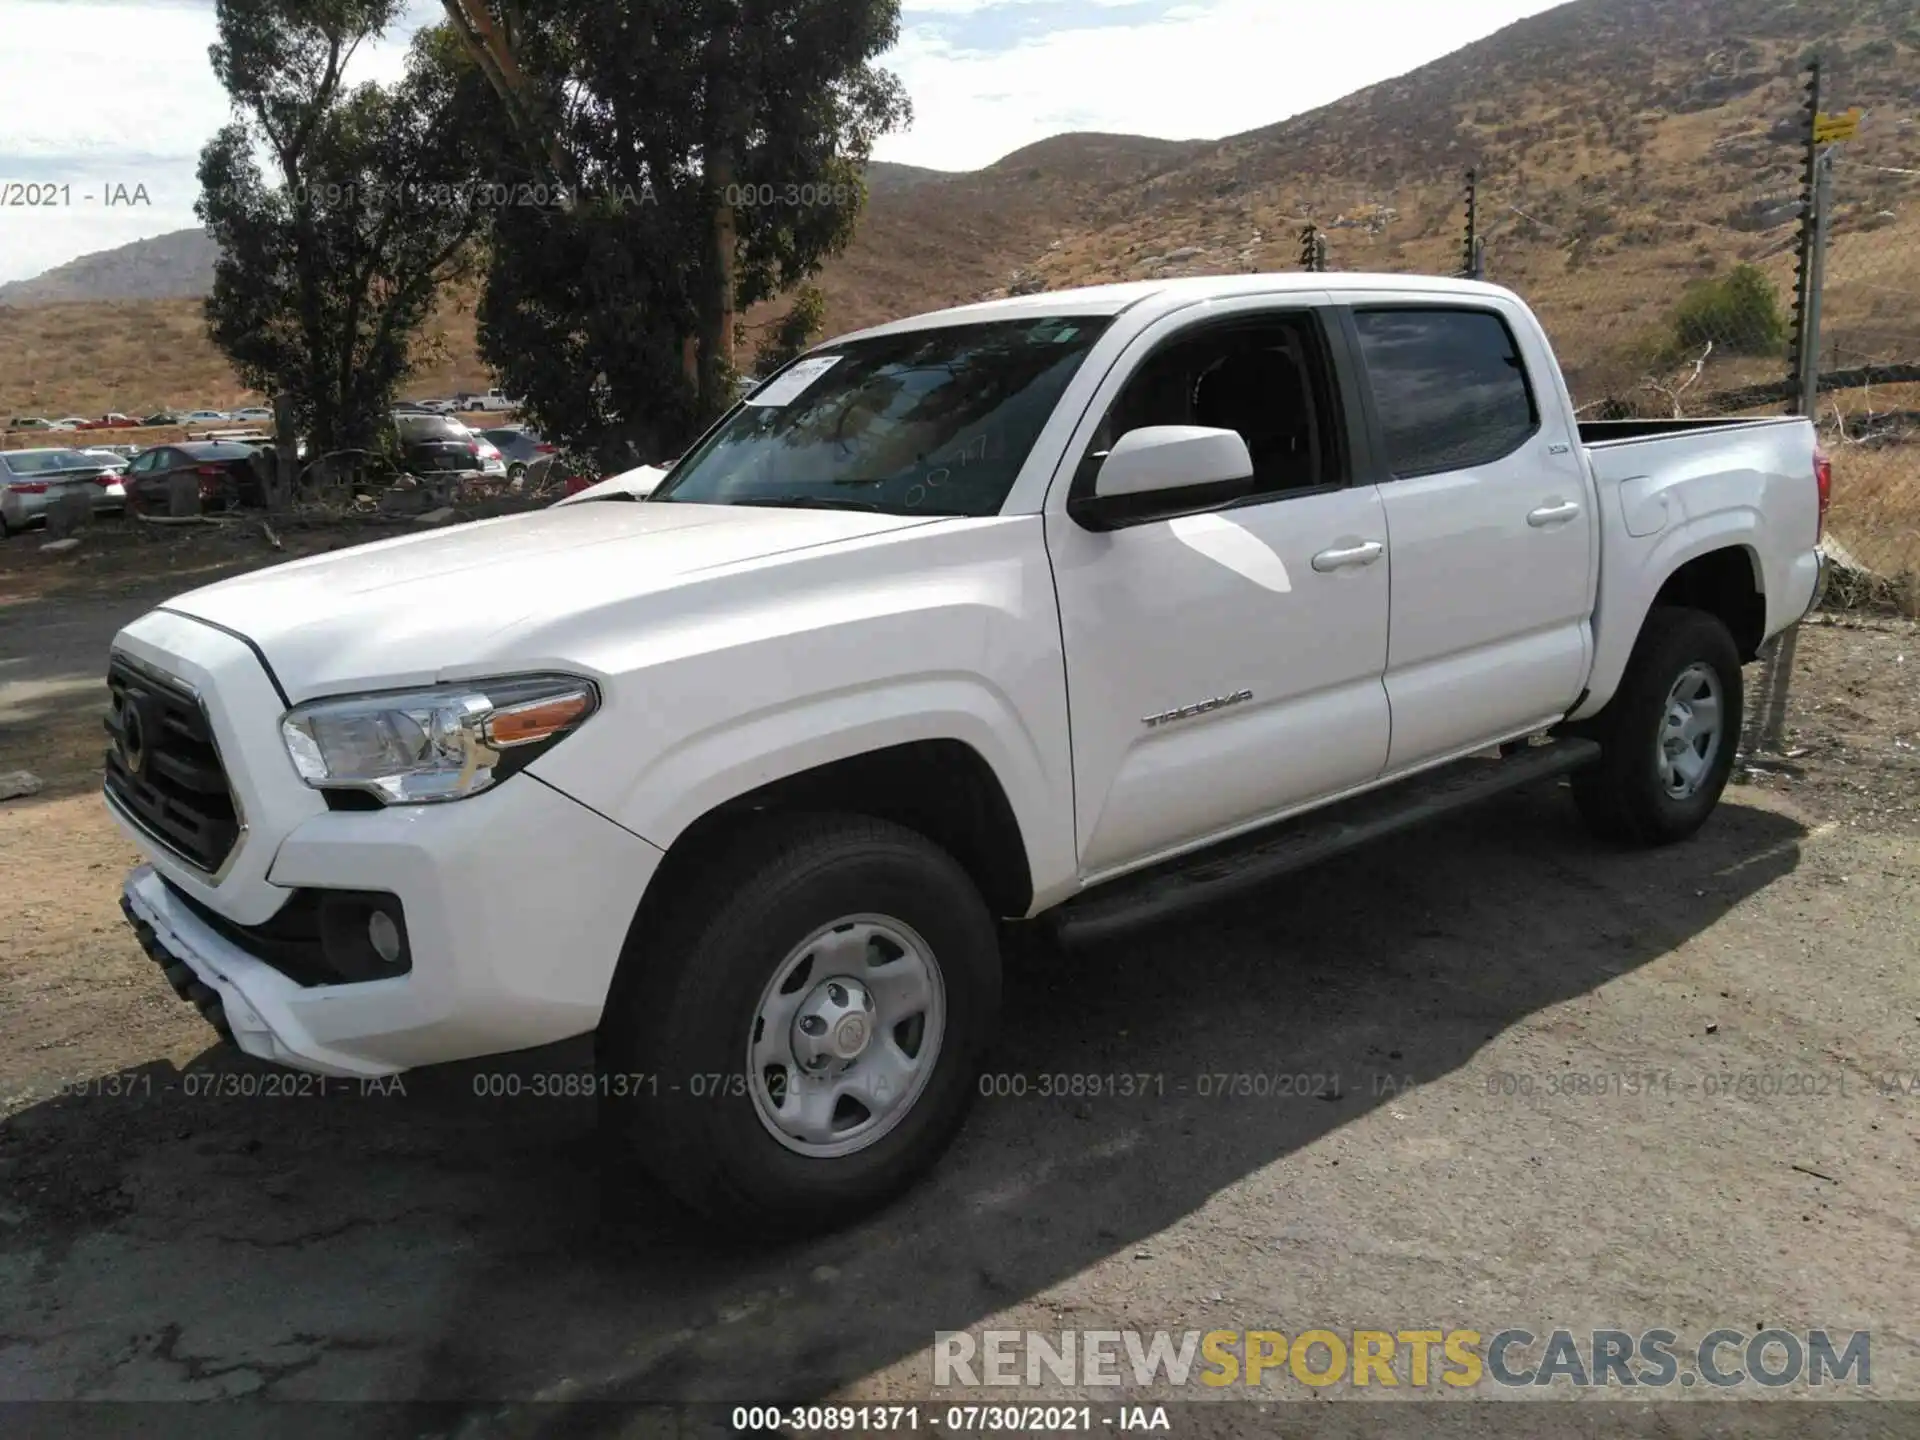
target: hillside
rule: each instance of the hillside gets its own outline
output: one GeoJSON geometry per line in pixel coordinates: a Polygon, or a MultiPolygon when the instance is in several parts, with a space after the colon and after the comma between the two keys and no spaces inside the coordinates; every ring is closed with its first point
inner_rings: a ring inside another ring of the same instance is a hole
{"type": "Polygon", "coordinates": [[[103,300],[160,299],[203,296],[211,289],[216,249],[204,229],[188,228],[108,250],[84,255],[35,277],[0,285],[0,307],[103,300]]]}
{"type": "MultiPolygon", "coordinates": [[[[967,174],[878,164],[858,239],[820,276],[834,330],[1005,290],[1167,274],[1296,267],[1299,226],[1321,224],[1335,269],[1454,271],[1460,264],[1460,175],[1478,165],[1489,278],[1516,287],[1539,307],[1567,358],[1582,401],[1635,388],[1653,365],[1675,303],[1690,282],[1751,260],[1788,294],[1801,154],[1793,136],[1803,59],[1817,43],[1829,59],[1829,108],[1867,107],[1870,121],[1840,172],[1827,331],[1841,360],[1920,358],[1911,300],[1920,290],[1920,176],[1920,124],[1920,14],[1908,0],[1575,0],[1410,73],[1283,123],[1213,142],[1171,142],[1123,135],[1060,135],[967,174]]],[[[200,334],[192,300],[120,297],[107,304],[0,309],[0,411],[80,411],[238,399],[231,377],[200,334]]],[[[87,258],[0,293],[17,306],[23,284],[41,299],[189,294],[193,231],[87,258]],[[106,285],[175,284],[134,252],[170,245],[181,290],[109,290],[106,285]]],[[[435,321],[436,344],[410,388],[429,393],[483,380],[472,352],[471,297],[454,297],[435,321]]],[[[1781,359],[1714,354],[1707,385],[1779,377],[1781,359]]]]}

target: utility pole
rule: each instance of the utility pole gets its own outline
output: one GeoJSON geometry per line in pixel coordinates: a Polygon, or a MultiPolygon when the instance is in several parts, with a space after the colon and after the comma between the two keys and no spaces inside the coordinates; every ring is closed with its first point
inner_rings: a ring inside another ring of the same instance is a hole
{"type": "Polygon", "coordinates": [[[1483,256],[1477,223],[1477,169],[1469,169],[1466,174],[1466,205],[1464,251],[1464,260],[1461,273],[1465,278],[1477,280],[1483,278],[1483,256]]]}
{"type": "Polygon", "coordinates": [[[1821,202],[1822,154],[1817,135],[1824,97],[1823,61],[1817,55],[1810,64],[1804,109],[1805,148],[1801,227],[1797,243],[1792,364],[1790,412],[1812,416],[1817,392],[1819,337],[1819,242],[1824,213],[1821,202]]]}
{"type": "MultiPolygon", "coordinates": [[[[1817,422],[1820,366],[1821,315],[1825,262],[1831,210],[1832,151],[1822,145],[1823,63],[1817,55],[1811,63],[1805,107],[1806,130],[1802,220],[1797,256],[1791,412],[1817,422]]],[[[1798,624],[1783,632],[1764,653],[1749,713],[1745,748],[1750,753],[1779,750],[1783,746],[1792,674],[1796,660],[1798,624]]]]}
{"type": "Polygon", "coordinates": [[[1323,273],[1327,270],[1328,252],[1326,237],[1316,224],[1309,223],[1301,230],[1299,238],[1299,256],[1302,269],[1310,273],[1323,273]]]}

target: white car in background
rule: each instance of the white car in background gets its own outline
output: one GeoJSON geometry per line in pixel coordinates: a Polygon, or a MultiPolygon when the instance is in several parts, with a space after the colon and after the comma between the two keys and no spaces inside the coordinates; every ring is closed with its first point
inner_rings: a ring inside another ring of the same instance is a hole
{"type": "Polygon", "coordinates": [[[247,407],[232,412],[230,418],[236,421],[270,424],[274,422],[274,413],[270,408],[260,407],[247,407]]]}
{"type": "Polygon", "coordinates": [[[566,496],[554,503],[564,505],[593,500],[645,500],[668,472],[666,468],[644,465],[609,477],[566,496]]]}
{"type": "Polygon", "coordinates": [[[210,409],[201,409],[188,412],[182,417],[183,423],[195,424],[224,422],[234,418],[226,412],[210,409]]]}

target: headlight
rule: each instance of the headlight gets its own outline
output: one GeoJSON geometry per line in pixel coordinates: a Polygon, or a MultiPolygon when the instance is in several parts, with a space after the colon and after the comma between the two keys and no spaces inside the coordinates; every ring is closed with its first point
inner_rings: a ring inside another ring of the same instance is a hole
{"type": "Polygon", "coordinates": [[[590,716],[598,706],[598,692],[591,682],[570,676],[538,675],[317,701],[295,708],[282,719],[282,737],[296,770],[312,788],[366,790],[389,804],[453,800],[481,792],[519,769],[590,716]]]}

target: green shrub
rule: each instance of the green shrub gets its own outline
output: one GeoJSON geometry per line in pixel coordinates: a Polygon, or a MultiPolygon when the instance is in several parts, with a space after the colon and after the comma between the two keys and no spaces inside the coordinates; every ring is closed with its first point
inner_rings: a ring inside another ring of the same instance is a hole
{"type": "Polygon", "coordinates": [[[1768,356],[1783,352],[1790,327],[1775,286],[1761,270],[1750,264],[1740,264],[1725,275],[1691,285],[1674,310],[1672,328],[1675,351],[1693,354],[1712,342],[1717,350],[1738,354],[1768,356]]]}

